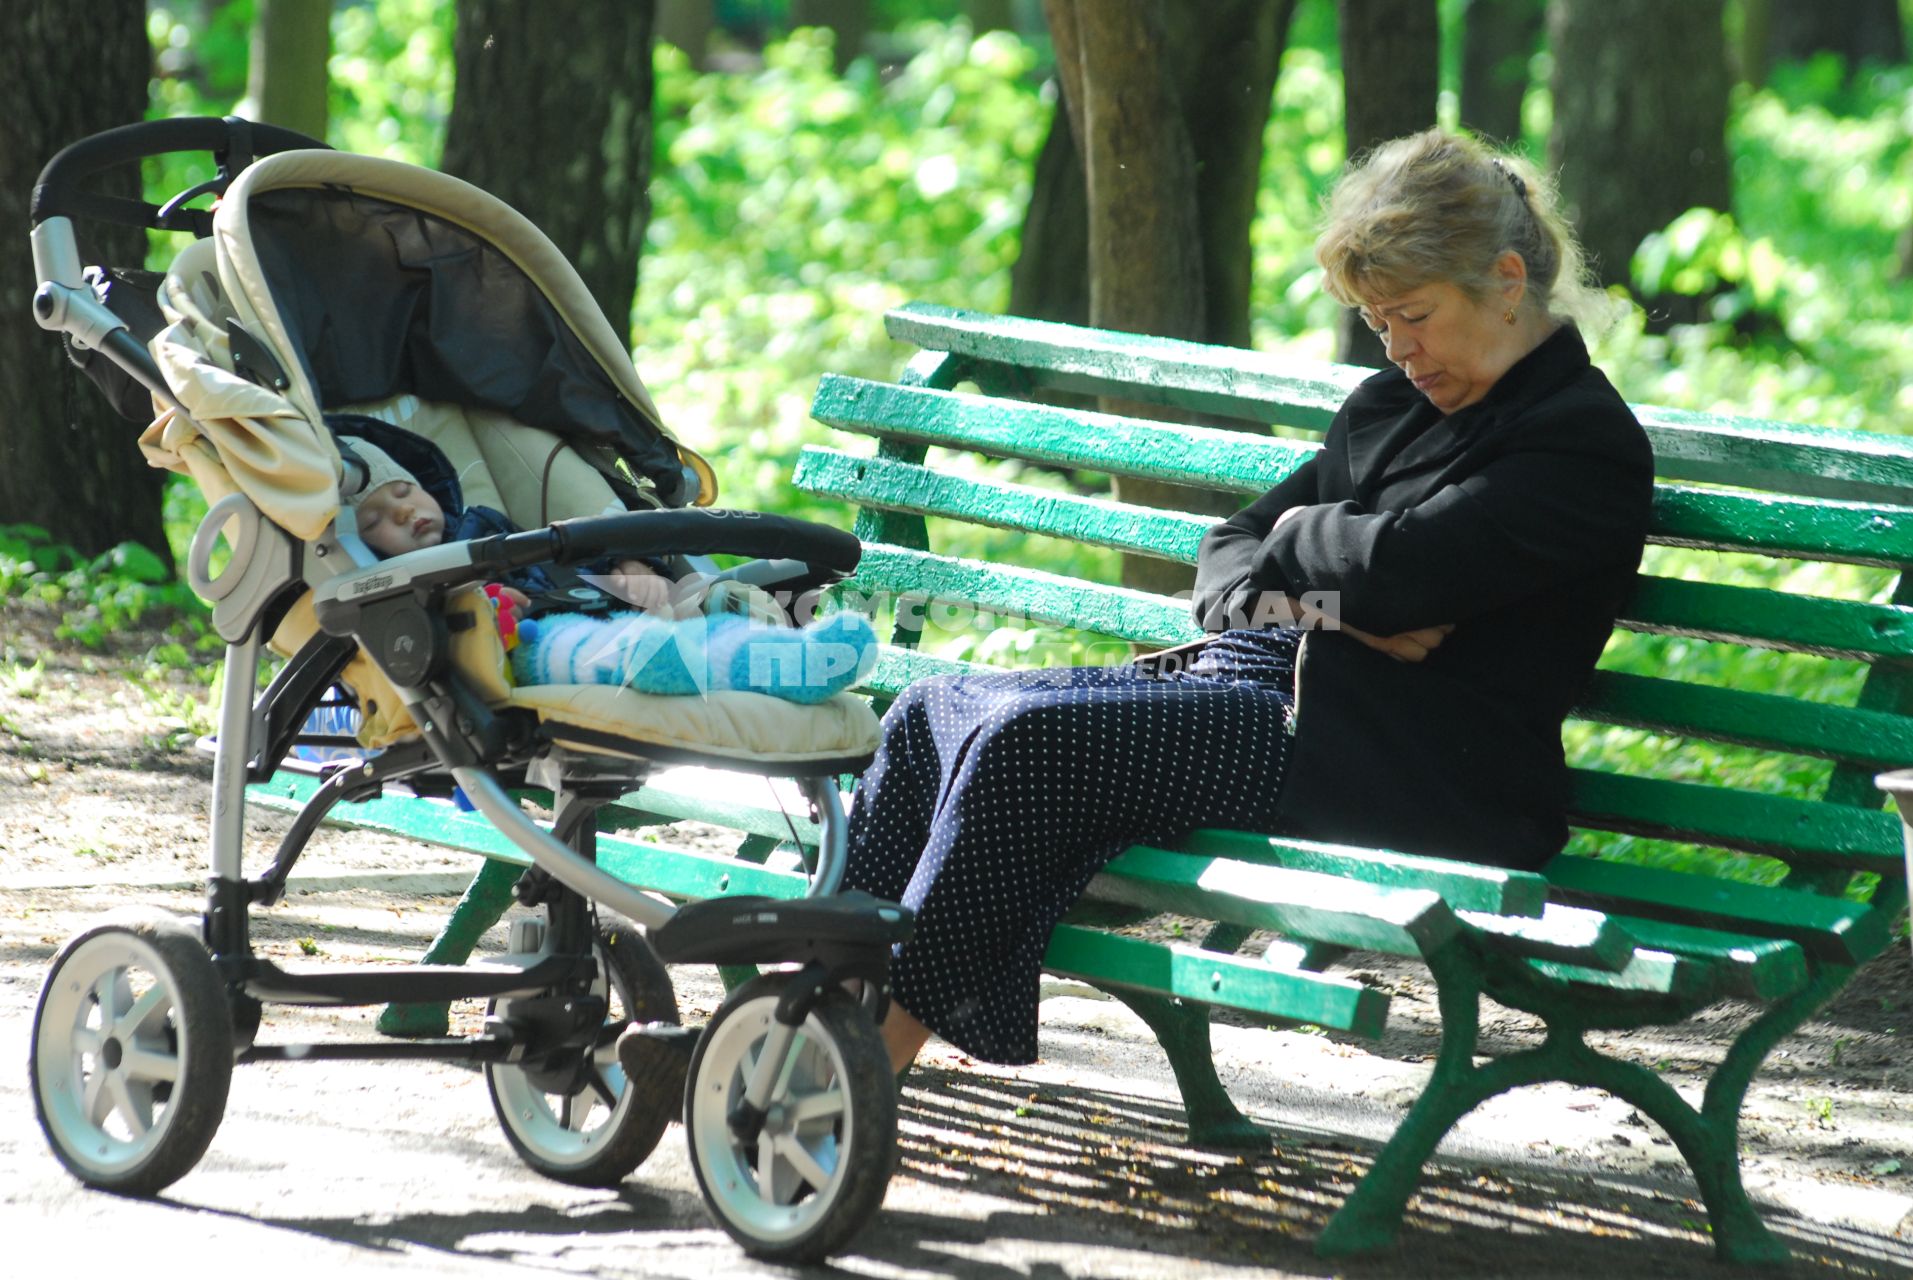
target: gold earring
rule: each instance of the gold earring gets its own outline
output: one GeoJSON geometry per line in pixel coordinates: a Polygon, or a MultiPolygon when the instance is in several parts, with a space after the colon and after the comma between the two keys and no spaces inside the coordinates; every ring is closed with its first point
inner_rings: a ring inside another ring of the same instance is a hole
{"type": "Polygon", "coordinates": [[[1508,325],[1513,326],[1516,322],[1516,312],[1511,306],[1504,314],[1504,322],[1508,325]]]}

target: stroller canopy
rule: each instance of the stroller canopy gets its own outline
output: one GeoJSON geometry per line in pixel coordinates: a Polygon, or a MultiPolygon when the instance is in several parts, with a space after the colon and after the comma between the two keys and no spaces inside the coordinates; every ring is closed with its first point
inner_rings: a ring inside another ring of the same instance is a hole
{"type": "Polygon", "coordinates": [[[331,151],[280,152],[249,167],[229,189],[213,219],[213,271],[186,270],[194,250],[182,254],[165,293],[172,324],[152,345],[167,380],[200,431],[211,437],[234,480],[268,515],[300,536],[311,537],[336,513],[340,459],[321,418],[323,411],[411,394],[425,400],[495,411],[595,453],[620,459],[668,505],[712,502],[717,485],[706,462],[670,437],[626,350],[569,263],[542,233],[503,202],[456,178],[406,164],[331,151]],[[262,346],[284,374],[283,386],[263,387],[241,376],[256,360],[224,330],[229,318],[262,346]]]}

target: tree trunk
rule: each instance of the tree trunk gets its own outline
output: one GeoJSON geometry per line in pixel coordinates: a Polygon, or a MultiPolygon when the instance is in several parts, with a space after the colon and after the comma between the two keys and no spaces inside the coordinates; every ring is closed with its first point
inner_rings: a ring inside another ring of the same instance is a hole
{"type": "Polygon", "coordinates": [[[1769,65],[1773,0],[1740,0],[1741,31],[1735,50],[1738,77],[1745,82],[1758,88],[1766,83],[1769,65]]]}
{"type": "Polygon", "coordinates": [[[692,68],[701,71],[706,69],[710,34],[716,25],[715,0],[658,0],[656,39],[675,46],[685,53],[692,68]]]}
{"type": "MultiPolygon", "coordinates": [[[[1064,98],[1038,163],[1023,252],[1013,276],[1012,311],[1138,333],[1247,345],[1249,334],[1249,229],[1258,184],[1261,144],[1292,0],[1232,0],[1209,7],[1202,23],[1169,22],[1161,0],[1046,0],[1064,98]]],[[[1122,478],[1114,486],[1118,498],[1145,505],[1206,505],[1221,515],[1234,507],[1233,497],[1122,478]]],[[[1191,579],[1186,567],[1131,555],[1124,562],[1124,584],[1161,593],[1186,589],[1191,579]]],[[[1156,406],[1105,400],[1106,411],[1160,418],[1175,416],[1156,406]]]]}
{"type": "Polygon", "coordinates": [[[1903,18],[1898,0],[1772,0],[1768,29],[1768,53],[1772,60],[1804,60],[1824,51],[1841,55],[1849,75],[1864,61],[1897,65],[1906,62],[1907,54],[1903,18]]]}
{"type": "Polygon", "coordinates": [[[256,120],[295,130],[324,142],[327,124],[328,71],[332,0],[258,0],[252,38],[247,92],[256,120]]]}
{"type": "MultiPolygon", "coordinates": [[[[1176,109],[1195,155],[1197,212],[1204,282],[1202,341],[1246,346],[1249,342],[1250,228],[1274,83],[1295,0],[1226,0],[1209,8],[1202,23],[1178,22],[1165,31],[1161,57],[1176,85],[1176,109]]],[[[1033,186],[1018,259],[1012,268],[1011,313],[1075,324],[1089,323],[1088,205],[1082,165],[1066,109],[1059,105],[1034,169],[1033,186]]]]}
{"type": "MultiPolygon", "coordinates": [[[[0,45],[0,151],[0,241],[0,385],[8,389],[0,415],[0,523],[31,523],[89,555],[129,540],[147,546],[171,563],[161,515],[164,473],[147,466],[136,445],[137,427],[121,419],[69,363],[58,339],[35,325],[29,304],[37,285],[26,236],[29,200],[40,170],[58,150],[95,132],[138,121],[145,114],[151,59],[142,0],[105,0],[83,7],[57,0],[8,0],[7,38],[0,45]]],[[[145,237],[141,230],[84,222],[76,225],[83,262],[143,267],[145,237]]],[[[139,191],[138,166],[123,166],[97,185],[108,194],[135,197],[139,191]]]]}
{"type": "Polygon", "coordinates": [[[1627,283],[1633,254],[1643,237],[1694,206],[1730,209],[1731,189],[1725,139],[1728,87],[1721,0],[1686,0],[1673,6],[1658,0],[1556,0],[1550,15],[1550,40],[1556,58],[1553,78],[1554,122],[1549,145],[1550,164],[1558,172],[1564,203],[1603,284],[1627,283]]]}
{"type": "MultiPolygon", "coordinates": [[[[1439,75],[1439,32],[1436,7],[1432,0],[1338,0],[1344,83],[1345,133],[1350,160],[1379,144],[1435,125],[1439,75]]],[[[1382,369],[1388,363],[1383,347],[1353,310],[1346,310],[1337,326],[1336,360],[1382,369]]]]}
{"type": "Polygon", "coordinates": [[[1463,124],[1485,138],[1506,145],[1519,144],[1522,134],[1522,111],[1530,79],[1530,63],[1539,44],[1545,21],[1544,0],[1469,0],[1465,6],[1461,58],[1460,118],[1463,124]]]}
{"type": "Polygon", "coordinates": [[[964,7],[974,33],[979,35],[992,30],[1015,30],[1015,6],[1012,0],[966,0],[964,7]]]}
{"type": "Polygon", "coordinates": [[[508,202],[541,228],[574,265],[618,334],[629,336],[642,242],[649,214],[653,81],[651,53],[657,0],[543,0],[535,5],[506,0],[459,0],[454,50],[456,80],[442,167],[508,202]]]}
{"type": "Polygon", "coordinates": [[[828,28],[834,35],[834,60],[837,73],[841,75],[860,52],[870,26],[869,0],[790,0],[789,15],[791,27],[815,26],[828,28]]]}

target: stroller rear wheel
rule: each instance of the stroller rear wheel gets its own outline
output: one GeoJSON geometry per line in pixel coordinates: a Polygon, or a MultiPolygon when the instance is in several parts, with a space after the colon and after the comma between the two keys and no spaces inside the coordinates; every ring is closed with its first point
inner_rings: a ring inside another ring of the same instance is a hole
{"type": "Polygon", "coordinates": [[[130,1194],[154,1194],[190,1171],[205,1153],[223,1117],[234,1063],[233,1022],[223,983],[195,932],[183,921],[147,912],[112,916],[68,942],[57,956],[40,995],[31,1032],[30,1082],[37,1118],[58,1160],[89,1186],[130,1194]]]}
{"type": "Polygon", "coordinates": [[[841,1249],[880,1206],[895,1162],[896,1095],[886,1052],[867,1013],[840,986],[827,989],[791,1042],[762,1126],[749,1141],[731,1123],[773,1025],[775,1010],[790,975],[773,973],[747,982],[723,1004],[702,1036],[692,1060],[685,1104],[692,1162],[700,1187],[720,1224],[751,1256],[781,1262],[815,1262],[841,1249]]]}
{"type": "MultiPolygon", "coordinates": [[[[619,1063],[613,1036],[603,1034],[595,1047],[543,1056],[538,1062],[487,1064],[485,1075],[495,1110],[510,1144],[526,1164],[552,1179],[578,1186],[613,1187],[644,1162],[656,1147],[675,1112],[678,1082],[628,1079],[619,1063]]],[[[668,973],[637,928],[621,923],[601,925],[597,933],[599,975],[591,991],[607,999],[606,1025],[616,1027],[628,1022],[678,1022],[675,993],[668,973]]]]}

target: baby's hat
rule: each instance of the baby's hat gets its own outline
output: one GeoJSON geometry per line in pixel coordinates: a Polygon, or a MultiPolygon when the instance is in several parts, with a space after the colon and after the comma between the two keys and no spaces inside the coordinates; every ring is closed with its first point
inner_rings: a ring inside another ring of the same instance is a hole
{"type": "Polygon", "coordinates": [[[365,441],[355,439],[349,447],[364,466],[366,480],[353,492],[351,486],[356,473],[349,463],[341,488],[343,501],[355,505],[362,502],[380,488],[393,483],[407,482],[416,486],[418,482],[415,476],[397,463],[383,450],[365,441]]]}

